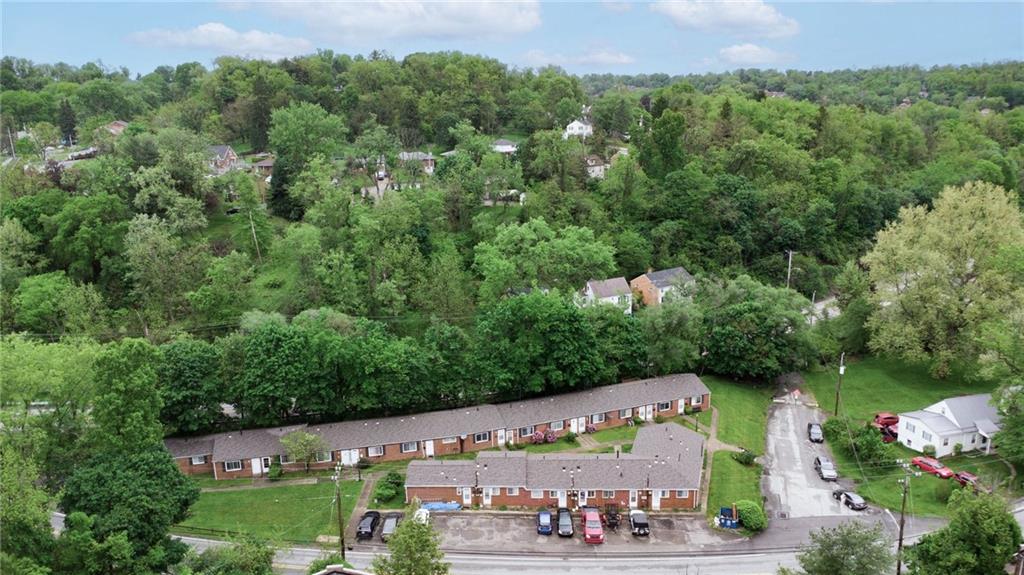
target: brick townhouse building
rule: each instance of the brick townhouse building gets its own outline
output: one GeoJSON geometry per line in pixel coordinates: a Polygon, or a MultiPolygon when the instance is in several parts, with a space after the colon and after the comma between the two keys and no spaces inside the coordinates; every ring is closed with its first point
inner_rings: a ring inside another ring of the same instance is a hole
{"type": "Polygon", "coordinates": [[[478,451],[518,443],[532,442],[536,431],[560,436],[570,432],[576,433],[628,424],[635,417],[649,422],[657,416],[674,416],[688,409],[705,410],[710,409],[710,391],[695,374],[675,374],[667,376],[617,384],[576,392],[501,404],[489,404],[394,417],[224,432],[200,437],[166,439],[165,444],[181,470],[187,474],[213,474],[216,479],[262,476],[277,464],[286,470],[302,470],[303,463],[290,461],[280,441],[284,435],[299,430],[321,436],[328,449],[317,456],[311,468],[331,468],[338,462],[354,466],[359,460],[382,461],[440,456],[478,451]]]}
{"type": "Polygon", "coordinates": [[[631,454],[529,454],[523,451],[480,452],[475,461],[457,460],[414,461],[410,463],[405,484],[406,502],[455,502],[467,507],[576,507],[614,503],[624,508],[669,509],[693,509],[698,504],[704,453],[704,436],[674,423],[644,426],[638,431],[631,454]]]}

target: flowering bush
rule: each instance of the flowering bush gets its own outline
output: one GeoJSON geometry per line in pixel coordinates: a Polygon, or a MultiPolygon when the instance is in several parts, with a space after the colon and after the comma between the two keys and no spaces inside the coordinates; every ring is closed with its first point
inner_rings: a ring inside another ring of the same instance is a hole
{"type": "Polygon", "coordinates": [[[532,437],[532,443],[543,443],[545,440],[545,434],[541,431],[535,431],[532,437]]]}
{"type": "Polygon", "coordinates": [[[596,432],[597,428],[594,424],[587,424],[585,430],[588,433],[592,433],[596,432]]]}
{"type": "Polygon", "coordinates": [[[552,443],[556,442],[558,438],[556,434],[553,432],[549,430],[545,436],[545,441],[548,443],[552,443]]]}

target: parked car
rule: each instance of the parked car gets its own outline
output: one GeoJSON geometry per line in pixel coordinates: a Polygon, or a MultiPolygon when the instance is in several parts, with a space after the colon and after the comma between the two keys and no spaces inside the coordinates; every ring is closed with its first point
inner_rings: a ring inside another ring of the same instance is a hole
{"type": "Polygon", "coordinates": [[[603,527],[601,522],[599,510],[595,507],[583,507],[584,542],[590,544],[602,544],[605,540],[603,527]]]}
{"type": "Polygon", "coordinates": [[[543,510],[537,513],[537,533],[543,535],[552,535],[552,516],[550,511],[546,510],[543,510]]]}
{"type": "Polygon", "coordinates": [[[613,531],[617,531],[617,529],[621,520],[621,516],[617,504],[606,504],[605,513],[603,518],[606,526],[613,531]]]}
{"type": "Polygon", "coordinates": [[[916,456],[911,461],[911,465],[918,467],[922,472],[933,474],[937,477],[944,479],[948,479],[954,476],[953,471],[937,460],[933,458],[924,456],[916,456]]]}
{"type": "Polygon", "coordinates": [[[378,181],[382,181],[386,179],[388,177],[388,173],[385,171],[381,170],[377,172],[376,177],[378,181]]]}
{"type": "Polygon", "coordinates": [[[840,489],[833,491],[833,497],[837,500],[844,504],[849,508],[855,510],[863,510],[867,508],[867,504],[863,498],[854,492],[840,489]]]}
{"type": "Polygon", "coordinates": [[[424,508],[420,508],[414,513],[413,517],[413,521],[426,525],[429,524],[430,518],[430,514],[429,510],[424,508]]]}
{"type": "Polygon", "coordinates": [[[829,481],[836,481],[838,478],[838,474],[834,465],[828,457],[822,456],[817,456],[814,461],[814,467],[821,479],[829,481]]]}
{"type": "Polygon", "coordinates": [[[389,513],[384,518],[380,536],[381,541],[386,543],[393,534],[402,518],[402,513],[389,513]]]}
{"type": "Polygon", "coordinates": [[[816,423],[809,423],[807,427],[808,437],[811,442],[820,443],[824,443],[824,437],[822,429],[820,424],[816,423]]]}
{"type": "Polygon", "coordinates": [[[376,511],[368,511],[362,515],[357,527],[356,536],[357,540],[372,539],[375,530],[381,519],[380,513],[376,511]]]}
{"type": "Polygon", "coordinates": [[[890,425],[884,425],[873,421],[870,425],[874,428],[878,430],[882,437],[883,443],[890,443],[896,441],[898,438],[898,425],[894,424],[890,425]]]}
{"type": "Polygon", "coordinates": [[[970,486],[976,488],[977,488],[978,477],[972,473],[964,471],[959,471],[954,474],[954,477],[959,484],[964,487],[970,486]]]}
{"type": "Polygon", "coordinates": [[[875,415],[874,419],[874,423],[884,426],[897,425],[899,421],[899,416],[890,412],[880,412],[875,415]]]}
{"type": "Polygon", "coordinates": [[[631,531],[634,536],[648,536],[650,532],[649,524],[647,516],[645,512],[641,510],[631,510],[629,516],[631,531]]]}
{"type": "Polygon", "coordinates": [[[573,522],[571,512],[566,508],[558,508],[558,523],[557,525],[558,535],[562,537],[572,537],[574,534],[573,522]]]}

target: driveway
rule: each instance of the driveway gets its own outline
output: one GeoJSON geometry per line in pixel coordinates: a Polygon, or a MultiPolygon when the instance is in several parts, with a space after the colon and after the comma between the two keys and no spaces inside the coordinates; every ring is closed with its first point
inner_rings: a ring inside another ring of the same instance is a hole
{"type": "Polygon", "coordinates": [[[790,518],[840,516],[860,516],[880,513],[877,509],[871,508],[867,511],[853,511],[833,499],[832,491],[839,486],[853,487],[852,481],[829,482],[820,479],[813,467],[814,458],[820,455],[832,457],[825,444],[816,444],[809,441],[806,431],[808,422],[824,422],[825,417],[819,410],[803,403],[803,398],[799,391],[791,391],[783,396],[776,398],[769,412],[762,492],[766,498],[766,511],[770,518],[786,519],[790,518]]]}

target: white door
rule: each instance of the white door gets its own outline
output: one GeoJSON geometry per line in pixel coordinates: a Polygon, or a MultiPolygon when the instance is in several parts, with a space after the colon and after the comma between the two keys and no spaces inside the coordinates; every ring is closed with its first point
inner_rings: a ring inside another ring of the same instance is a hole
{"type": "Polygon", "coordinates": [[[678,400],[677,401],[677,412],[682,415],[685,411],[685,406],[686,400],[684,399],[680,399],[678,400]]]}
{"type": "Polygon", "coordinates": [[[504,428],[497,430],[497,442],[499,447],[504,446],[506,437],[504,428]]]}
{"type": "Polygon", "coordinates": [[[469,507],[467,506],[472,506],[472,488],[468,487],[462,488],[463,501],[463,505],[469,507]]]}
{"type": "Polygon", "coordinates": [[[359,449],[352,449],[348,450],[341,450],[341,461],[342,465],[353,466],[357,464],[359,459],[359,449]]]}
{"type": "Polygon", "coordinates": [[[575,434],[579,434],[579,430],[578,421],[576,418],[572,418],[571,420],[570,418],[570,431],[575,434]]]}
{"type": "Polygon", "coordinates": [[[629,490],[629,506],[631,509],[637,507],[637,502],[638,495],[636,490],[629,490]]]}
{"type": "Polygon", "coordinates": [[[427,440],[423,442],[424,444],[424,450],[425,456],[429,458],[434,456],[434,440],[427,440]]]}
{"type": "Polygon", "coordinates": [[[581,431],[585,431],[586,429],[586,417],[579,417],[578,420],[577,426],[581,431]]]}
{"type": "Polygon", "coordinates": [[[483,507],[491,507],[491,498],[492,494],[491,492],[491,488],[483,488],[483,507]]]}
{"type": "Polygon", "coordinates": [[[644,418],[647,422],[653,420],[654,409],[654,405],[646,405],[645,408],[645,413],[644,418]]]}
{"type": "Polygon", "coordinates": [[[651,510],[660,510],[660,490],[651,490],[651,510]]]}
{"type": "Polygon", "coordinates": [[[254,458],[251,460],[252,470],[253,476],[263,475],[263,469],[262,462],[261,458],[254,458]]]}
{"type": "Polygon", "coordinates": [[[269,473],[271,466],[271,458],[269,457],[263,457],[262,459],[262,463],[264,471],[265,472],[269,473]]]}
{"type": "Polygon", "coordinates": [[[585,490],[580,490],[578,500],[579,498],[579,506],[582,507],[586,505],[588,501],[587,496],[587,491],[585,490]]]}
{"type": "Polygon", "coordinates": [[[567,492],[564,490],[560,490],[557,492],[558,496],[558,507],[567,507],[567,492]]]}

